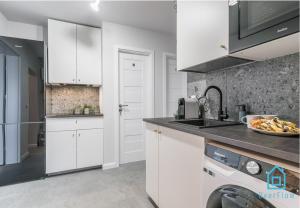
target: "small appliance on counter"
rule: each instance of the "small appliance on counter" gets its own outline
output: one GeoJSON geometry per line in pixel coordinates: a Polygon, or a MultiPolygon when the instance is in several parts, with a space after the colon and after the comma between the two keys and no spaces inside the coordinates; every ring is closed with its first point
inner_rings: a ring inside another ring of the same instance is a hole
{"type": "Polygon", "coordinates": [[[175,118],[178,120],[187,119],[195,119],[199,117],[199,105],[195,100],[191,99],[179,98],[178,101],[178,107],[177,114],[175,118]]]}
{"type": "Polygon", "coordinates": [[[239,104],[241,105],[236,105],[238,108],[238,121],[241,122],[243,121],[241,119],[246,116],[246,105],[244,104],[239,104]]]}
{"type": "Polygon", "coordinates": [[[180,98],[178,99],[178,103],[177,118],[175,119],[185,119],[185,100],[184,98],[180,98]]]}

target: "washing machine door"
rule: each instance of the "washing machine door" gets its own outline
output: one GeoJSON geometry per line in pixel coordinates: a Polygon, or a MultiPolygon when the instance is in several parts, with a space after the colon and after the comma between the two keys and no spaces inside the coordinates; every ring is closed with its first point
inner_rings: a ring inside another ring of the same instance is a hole
{"type": "Polygon", "coordinates": [[[215,190],[210,196],[207,202],[207,204],[206,208],[275,208],[271,203],[262,198],[257,194],[253,192],[252,191],[242,187],[234,185],[225,185],[215,190]]]}

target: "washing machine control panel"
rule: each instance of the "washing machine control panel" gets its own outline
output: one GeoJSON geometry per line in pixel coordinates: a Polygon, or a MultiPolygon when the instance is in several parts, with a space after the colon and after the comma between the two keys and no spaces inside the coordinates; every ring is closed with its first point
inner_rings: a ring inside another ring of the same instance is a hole
{"type": "Polygon", "coordinates": [[[246,169],[248,172],[249,173],[253,175],[256,175],[260,173],[261,172],[261,168],[260,165],[255,161],[251,160],[249,161],[248,161],[246,165],[246,169]]]}
{"type": "MultiPolygon", "coordinates": [[[[274,164],[270,164],[259,160],[242,155],[233,152],[210,144],[206,144],[205,151],[205,155],[210,158],[227,166],[235,169],[246,174],[268,183],[274,183],[269,179],[276,178],[281,178],[286,181],[285,187],[284,188],[285,190],[300,196],[300,177],[298,173],[288,169],[284,169],[274,164]]],[[[204,172],[207,172],[209,175],[214,176],[213,172],[204,167],[204,172]]],[[[274,184],[274,186],[279,186],[278,184],[274,184]]]]}

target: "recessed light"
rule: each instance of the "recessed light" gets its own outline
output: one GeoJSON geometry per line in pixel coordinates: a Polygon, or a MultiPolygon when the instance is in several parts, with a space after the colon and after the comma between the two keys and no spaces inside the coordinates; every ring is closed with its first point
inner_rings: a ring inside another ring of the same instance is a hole
{"type": "Polygon", "coordinates": [[[99,6],[100,0],[95,0],[94,2],[90,3],[91,8],[95,11],[97,11],[95,12],[99,11],[99,6]]]}
{"type": "Polygon", "coordinates": [[[19,48],[23,48],[23,46],[21,45],[14,45],[14,47],[19,48]]]}

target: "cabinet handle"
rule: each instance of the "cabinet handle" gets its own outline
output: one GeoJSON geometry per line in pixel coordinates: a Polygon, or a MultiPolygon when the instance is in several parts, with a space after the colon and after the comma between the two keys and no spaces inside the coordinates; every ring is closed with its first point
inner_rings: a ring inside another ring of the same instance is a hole
{"type": "Polygon", "coordinates": [[[158,130],[154,130],[154,132],[158,132],[158,130]]]}
{"type": "Polygon", "coordinates": [[[80,82],[80,79],[78,79],[78,82],[80,82]]]}
{"type": "Polygon", "coordinates": [[[75,134],[73,132],[72,137],[75,137],[75,134]]]}
{"type": "Polygon", "coordinates": [[[80,133],[78,133],[78,137],[80,137],[80,133]]]}
{"type": "Polygon", "coordinates": [[[158,134],[161,134],[163,132],[159,131],[158,130],[158,134]]]}
{"type": "Polygon", "coordinates": [[[73,79],[72,82],[75,82],[75,79],[73,79]]]}

